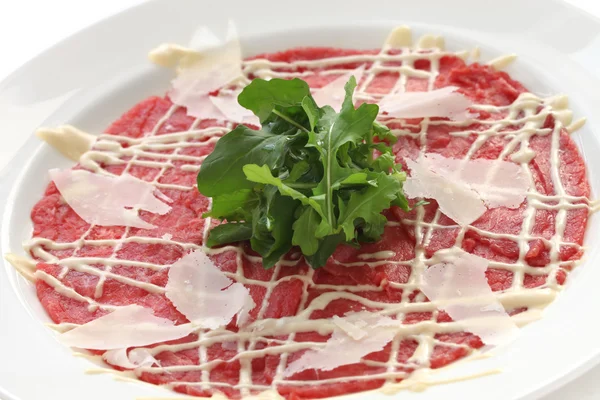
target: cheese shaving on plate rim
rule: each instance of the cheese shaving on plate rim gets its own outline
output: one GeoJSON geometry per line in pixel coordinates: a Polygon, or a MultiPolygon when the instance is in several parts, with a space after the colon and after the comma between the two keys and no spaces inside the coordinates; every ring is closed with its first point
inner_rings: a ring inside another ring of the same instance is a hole
{"type": "Polygon", "coordinates": [[[208,119],[226,119],[225,115],[216,107],[210,99],[210,93],[217,91],[234,83],[243,76],[242,71],[242,58],[241,49],[235,26],[231,21],[225,41],[216,43],[216,36],[206,28],[200,30],[193,41],[196,47],[202,48],[202,50],[187,56],[179,64],[178,75],[172,82],[172,88],[169,92],[169,96],[174,104],[187,108],[187,114],[195,118],[208,119]]]}

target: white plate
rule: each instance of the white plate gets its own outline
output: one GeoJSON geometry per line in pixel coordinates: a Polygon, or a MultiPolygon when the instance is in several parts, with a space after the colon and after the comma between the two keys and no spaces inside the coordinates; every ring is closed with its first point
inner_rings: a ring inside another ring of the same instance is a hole
{"type": "MultiPolygon", "coordinates": [[[[545,94],[562,92],[570,95],[576,115],[589,117],[586,128],[573,135],[587,155],[600,153],[600,92],[600,22],[561,2],[545,0],[506,0],[501,2],[428,0],[417,1],[359,0],[328,1],[304,0],[291,10],[289,5],[268,0],[203,2],[195,0],[167,0],[147,3],[108,19],[66,40],[32,61],[0,85],[0,105],[19,109],[26,118],[10,135],[27,135],[46,118],[44,125],[72,123],[86,130],[98,132],[130,106],[149,95],[162,93],[168,84],[169,73],[151,67],[145,58],[149,49],[164,41],[185,43],[196,26],[202,23],[220,32],[228,18],[236,19],[247,55],[301,45],[324,45],[354,47],[379,47],[389,29],[399,24],[410,24],[418,34],[428,32],[443,34],[451,50],[481,46],[485,59],[512,52],[521,56],[510,72],[533,91],[545,94]]],[[[600,347],[596,345],[599,325],[590,315],[600,300],[600,269],[594,267],[600,260],[600,251],[590,245],[585,264],[570,279],[567,290],[546,312],[544,319],[525,328],[520,338],[508,348],[495,350],[493,358],[462,364],[443,372],[439,376],[464,376],[470,373],[502,369],[502,373],[459,383],[432,387],[423,393],[403,392],[395,396],[405,399],[430,400],[448,398],[501,400],[536,399],[581,374],[600,361],[600,347]]],[[[175,394],[155,386],[118,381],[109,376],[84,374],[93,364],[72,356],[43,325],[48,319],[38,302],[33,287],[18,276],[8,264],[0,272],[0,397],[12,400],[60,399],[65,400],[130,400],[142,396],[176,398],[175,394]]],[[[45,189],[47,168],[69,164],[31,136],[0,178],[1,234],[2,253],[12,252],[21,253],[21,241],[29,237],[31,226],[29,211],[45,189]]],[[[600,186],[600,158],[587,158],[593,190],[597,193],[600,186]]],[[[593,218],[586,240],[588,245],[598,240],[600,219],[593,218]]],[[[388,399],[385,395],[373,391],[353,398],[388,399]]]]}

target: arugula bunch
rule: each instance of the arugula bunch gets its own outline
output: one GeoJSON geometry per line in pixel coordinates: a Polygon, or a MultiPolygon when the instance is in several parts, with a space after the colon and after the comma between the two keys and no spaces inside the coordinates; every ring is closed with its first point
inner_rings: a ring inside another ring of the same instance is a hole
{"type": "Polygon", "coordinates": [[[255,130],[241,124],[218,140],[214,150],[204,161],[198,176],[198,189],[204,195],[212,198],[212,210],[204,215],[228,222],[211,229],[206,245],[212,247],[250,239],[251,248],[262,256],[264,268],[270,268],[294,246],[298,246],[312,268],[322,267],[339,244],[345,243],[356,246],[361,242],[372,242],[380,239],[387,220],[380,212],[394,205],[410,209],[401,189],[406,176],[395,164],[391,146],[396,140],[388,128],[374,121],[380,109],[374,104],[363,104],[355,109],[352,96],[357,84],[353,76],[345,86],[345,100],[339,113],[329,106],[319,107],[314,101],[307,83],[299,79],[288,80],[274,79],[267,81],[255,78],[238,96],[239,104],[253,112],[260,120],[263,129],[255,130]]]}

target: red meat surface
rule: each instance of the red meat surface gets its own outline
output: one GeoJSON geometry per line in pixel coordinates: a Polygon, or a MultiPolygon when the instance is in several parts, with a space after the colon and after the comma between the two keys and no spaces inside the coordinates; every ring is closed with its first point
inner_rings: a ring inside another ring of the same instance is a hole
{"type": "MultiPolygon", "coordinates": [[[[459,228],[443,214],[435,224],[425,225],[431,236],[427,243],[417,243],[414,228],[415,211],[408,213],[393,208],[385,213],[395,223],[388,226],[382,241],[357,248],[340,246],[325,267],[315,271],[307,284],[303,278],[311,271],[301,260],[297,266],[266,270],[253,258],[243,257],[243,271],[250,284],[246,285],[258,306],[251,313],[251,320],[294,316],[320,295],[343,285],[364,285],[377,290],[353,291],[354,295],[381,302],[399,302],[404,298],[400,285],[409,282],[412,266],[396,262],[413,260],[417,246],[423,246],[427,258],[436,251],[454,245],[459,228]],[[369,267],[358,255],[391,249],[396,255],[369,267]],[[273,289],[268,291],[265,282],[271,282],[273,289]],[[354,263],[351,268],[340,263],[354,263]]],[[[189,251],[185,244],[202,244],[205,221],[202,217],[210,202],[196,190],[162,189],[173,200],[171,212],[163,216],[141,212],[143,218],[158,227],[152,230],[118,227],[90,227],[64,202],[53,183],[31,212],[34,228],[33,236],[71,244],[84,237],[84,246],[48,251],[60,259],[70,257],[103,257],[170,265],[189,251]],[[145,244],[126,240],[117,248],[101,240],[137,237],[160,237],[171,234],[174,244],[145,244]]],[[[56,278],[79,294],[103,304],[116,305],[138,304],[152,309],[156,315],[181,323],[187,321],[163,294],[152,293],[117,279],[107,278],[101,294],[95,293],[99,277],[93,274],[71,270],[64,274],[60,265],[40,262],[36,268],[56,278]]],[[[385,372],[386,367],[361,362],[327,371],[306,370],[288,378],[295,383],[278,382],[276,389],[289,399],[326,397],[377,388],[385,381],[376,375],[385,372]]],[[[526,89],[506,74],[478,64],[467,65],[456,56],[444,56],[440,61],[435,87],[453,85],[480,104],[509,105],[526,89]]],[[[201,370],[160,373],[143,372],[139,379],[156,384],[172,383],[176,391],[192,395],[207,396],[217,389],[232,398],[240,398],[240,361],[230,361],[238,352],[236,348],[214,344],[207,347],[203,361],[222,360],[203,378],[218,385],[208,390],[197,384],[203,380],[201,370]]],[[[502,208],[490,210],[466,230],[462,244],[464,250],[490,260],[515,263],[519,255],[519,247],[513,239],[489,237],[485,232],[516,235],[522,230],[524,203],[519,209],[511,210],[502,208]]],[[[189,130],[194,120],[180,107],[167,120],[161,120],[173,106],[169,98],[151,97],[133,107],[106,130],[106,134],[138,138],[148,136],[155,128],[157,135],[189,130]]],[[[42,280],[37,280],[38,298],[54,322],[82,324],[106,314],[101,308],[89,307],[88,303],[64,296],[42,280]]],[[[426,134],[426,150],[450,157],[464,157],[479,135],[457,136],[450,133],[462,130],[479,131],[486,127],[480,123],[465,127],[430,124],[426,134]]],[[[589,196],[589,190],[584,162],[569,134],[564,129],[560,135],[560,177],[567,193],[573,196],[589,196]]],[[[542,267],[550,261],[548,241],[555,233],[557,210],[537,209],[525,260],[529,265],[542,267]]],[[[429,361],[432,368],[439,368],[468,355],[471,349],[483,346],[477,335],[462,333],[436,335],[438,341],[429,361]]],[[[555,195],[550,169],[551,135],[535,135],[529,145],[538,153],[530,165],[537,190],[542,194],[555,195]]],[[[587,221],[587,209],[569,209],[560,255],[560,261],[578,260],[587,221]]],[[[176,161],[166,171],[156,167],[135,165],[127,172],[149,182],[159,176],[158,182],[194,186],[196,172],[180,168],[184,161],[176,161]]],[[[308,60],[366,53],[362,51],[309,48],[259,56],[274,61],[308,60]]],[[[280,354],[252,358],[251,382],[258,388],[271,386],[280,362],[280,354]]],[[[128,279],[166,286],[168,269],[152,269],[116,264],[110,271],[128,279]]],[[[199,348],[191,346],[178,352],[165,351],[156,356],[163,367],[201,364],[199,348]]],[[[360,303],[346,299],[338,299],[312,314],[311,318],[325,318],[363,309],[360,303]]],[[[414,134],[400,137],[394,148],[399,163],[417,154],[423,144],[414,134]]],[[[474,154],[474,158],[497,158],[510,139],[499,134],[488,139],[474,154]]],[[[494,291],[510,288],[514,275],[510,270],[489,268],[487,272],[488,281],[494,291]]],[[[397,74],[384,72],[377,75],[367,88],[370,93],[386,93],[397,83],[397,74]]],[[[214,143],[202,144],[206,139],[194,139],[178,153],[197,157],[211,153],[214,143]]],[[[407,363],[418,345],[414,339],[403,339],[395,355],[397,363],[407,363]]],[[[226,252],[212,258],[223,271],[235,272],[237,265],[235,252],[226,252]]],[[[271,339],[322,342],[329,338],[314,331],[271,339]]],[[[334,78],[318,68],[305,79],[316,89],[334,78]]],[[[524,275],[522,284],[527,288],[543,286],[548,278],[546,274],[524,275]]],[[[389,343],[382,351],[368,355],[367,360],[388,362],[393,354],[389,343]]],[[[411,324],[434,318],[432,313],[410,313],[404,316],[404,323],[411,324]]],[[[407,90],[427,90],[427,80],[408,78],[407,90]]],[[[432,222],[437,208],[435,200],[425,207],[425,223],[432,222]]],[[[567,262],[556,275],[557,283],[562,284],[570,271],[567,262]]],[[[124,171],[125,164],[106,165],[102,168],[118,174],[124,171]]],[[[480,111],[479,120],[500,119],[503,115],[480,111]]],[[[414,62],[417,68],[429,70],[432,64],[425,59],[414,62]]],[[[412,302],[427,300],[415,292],[406,297],[412,302]]],[[[255,349],[262,349],[276,342],[259,342],[252,344],[255,349]]],[[[419,131],[417,120],[408,122],[404,128],[419,131]]],[[[357,63],[342,63],[335,68],[356,69],[357,63]]],[[[197,340],[196,334],[177,341],[184,344],[197,340]]],[[[199,129],[215,125],[215,121],[201,121],[199,129]]],[[[544,125],[552,129],[556,122],[549,116],[544,125]]],[[[437,316],[438,321],[451,320],[441,311],[437,316]]],[[[289,354],[288,362],[299,357],[301,352],[289,354]]],[[[507,131],[518,129],[518,125],[502,128],[507,131]]],[[[246,254],[253,254],[245,244],[246,254]]],[[[92,263],[91,268],[105,268],[92,263]]],[[[403,368],[409,372],[416,366],[403,368]]],[[[228,328],[237,330],[232,322],[228,328]]]]}

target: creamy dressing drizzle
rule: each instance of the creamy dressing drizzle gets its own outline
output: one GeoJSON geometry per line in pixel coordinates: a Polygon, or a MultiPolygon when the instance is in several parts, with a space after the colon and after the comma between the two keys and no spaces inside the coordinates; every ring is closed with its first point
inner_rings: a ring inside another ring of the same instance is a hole
{"type": "MultiPolygon", "coordinates": [[[[154,293],[164,293],[164,288],[150,283],[137,281],[112,272],[114,265],[126,265],[159,270],[170,266],[117,259],[118,250],[127,242],[178,246],[185,251],[201,248],[210,255],[233,251],[237,262],[237,271],[226,275],[246,285],[259,285],[267,289],[263,303],[258,305],[258,320],[236,333],[221,328],[213,331],[197,330],[198,339],[189,343],[160,345],[148,350],[153,356],[162,352],[195,349],[199,352],[200,364],[165,367],[144,367],[134,370],[133,374],[201,370],[200,382],[173,382],[163,385],[170,388],[183,385],[212,389],[231,387],[239,389],[245,398],[281,399],[276,391],[277,385],[314,385],[385,378],[384,390],[410,389],[440,383],[425,379],[431,355],[436,346],[465,348],[470,354],[480,354],[466,345],[443,342],[435,338],[436,333],[463,331],[461,323],[437,323],[438,310],[420,294],[410,301],[409,296],[419,287],[422,271],[436,262],[435,257],[428,259],[424,253],[436,229],[459,229],[454,248],[460,248],[468,228],[486,237],[512,240],[518,244],[519,256],[516,263],[490,262],[490,267],[514,272],[512,287],[495,294],[507,310],[525,306],[529,309],[512,317],[519,327],[540,318],[543,308],[553,300],[562,288],[555,280],[560,266],[576,266],[580,261],[559,261],[559,249],[565,245],[582,251],[579,244],[564,242],[563,237],[568,211],[581,208],[591,213],[599,207],[595,201],[567,194],[559,177],[559,130],[568,125],[569,132],[581,128],[583,119],[573,123],[566,96],[543,98],[525,92],[511,106],[476,105],[473,109],[497,113],[507,112],[507,116],[498,120],[474,121],[432,121],[426,118],[418,125],[405,125],[405,129],[393,129],[394,135],[415,137],[420,143],[422,153],[427,151],[426,133],[430,125],[464,127],[476,122],[486,126],[486,130],[453,132],[454,136],[478,135],[464,159],[469,159],[490,138],[503,135],[510,140],[497,159],[509,157],[521,165],[528,178],[534,182],[528,165],[533,156],[528,141],[533,135],[552,135],[551,164],[555,195],[547,196],[530,189],[520,233],[516,235],[495,233],[472,227],[446,226],[439,224],[441,214],[439,209],[431,222],[424,222],[424,207],[417,207],[416,219],[401,222],[413,227],[417,243],[414,260],[396,261],[394,252],[387,250],[360,255],[357,263],[338,263],[345,266],[398,264],[412,266],[412,272],[407,283],[389,283],[392,287],[404,289],[401,303],[394,304],[371,301],[354,293],[361,291],[381,291],[384,287],[369,285],[351,286],[314,284],[312,268],[304,275],[294,275],[275,280],[282,267],[298,265],[300,258],[282,260],[275,266],[272,280],[265,282],[243,277],[243,258],[256,262],[260,260],[245,253],[241,248],[230,246],[212,250],[192,243],[182,243],[165,236],[158,238],[131,236],[128,227],[119,239],[94,240],[89,237],[92,227],[77,241],[60,243],[44,238],[34,238],[24,244],[25,250],[38,261],[58,264],[63,268],[58,279],[38,270],[32,278],[42,280],[66,297],[87,303],[90,310],[115,310],[116,306],[99,303],[105,281],[111,279],[154,293]],[[383,315],[394,316],[400,320],[409,312],[432,312],[431,320],[400,326],[392,344],[390,358],[385,362],[365,361],[365,364],[383,366],[386,371],[376,374],[305,381],[282,379],[290,352],[317,347],[323,343],[294,342],[296,333],[314,331],[327,335],[336,328],[329,319],[309,320],[310,314],[340,298],[347,298],[376,309],[383,315]],[[541,239],[531,233],[537,208],[557,210],[555,235],[542,241],[551,248],[551,262],[545,267],[531,267],[524,261],[531,239],[541,239]],[[293,279],[301,280],[304,289],[297,316],[278,319],[263,319],[271,293],[280,282],[293,279]],[[237,346],[241,368],[238,384],[211,382],[210,371],[224,360],[208,361],[207,347],[218,343],[237,346]],[[281,354],[274,382],[268,386],[252,382],[252,359],[268,354],[281,354]],[[86,298],[60,281],[71,271],[83,272],[99,277],[94,296],[86,298]],[[400,341],[411,338],[419,342],[416,351],[406,364],[397,362],[400,341]],[[80,257],[78,252],[85,246],[111,246],[114,250],[108,258],[80,257]],[[543,286],[531,289],[523,288],[524,275],[550,275],[543,286]],[[398,368],[421,368],[421,372],[403,383],[395,383],[399,379],[409,375],[398,368]],[[308,286],[312,288],[329,290],[308,303],[308,286]],[[556,118],[556,129],[541,128],[548,114],[556,118]],[[73,250],[70,256],[60,259],[51,254],[53,250],[73,250]],[[286,340],[273,340],[268,336],[287,336],[286,340]],[[267,343],[273,346],[257,349],[258,343],[267,343]]],[[[251,75],[262,77],[298,77],[313,75],[313,70],[348,63],[373,63],[357,91],[357,100],[378,101],[384,94],[368,93],[368,86],[379,72],[401,72],[393,91],[405,91],[408,77],[427,79],[431,91],[439,71],[439,59],[445,55],[457,55],[444,51],[444,38],[429,35],[422,37],[412,49],[410,29],[402,26],[393,31],[378,54],[345,56],[288,63],[260,59],[243,62],[244,85],[251,75]],[[416,70],[414,61],[427,58],[431,64],[430,71],[416,70]],[[402,61],[402,66],[387,66],[390,61],[402,61]],[[402,49],[402,54],[390,55],[390,49],[402,49]],[[308,68],[303,74],[296,71],[299,67],[308,68]]],[[[202,147],[215,142],[230,129],[231,125],[198,129],[198,119],[188,131],[155,135],[178,108],[174,105],[146,136],[136,139],[115,135],[100,135],[91,150],[82,155],[79,161],[84,168],[97,173],[111,175],[100,164],[125,165],[125,173],[135,166],[151,167],[158,171],[152,182],[158,189],[196,190],[195,186],[162,183],[161,179],[167,171],[176,168],[188,173],[195,173],[204,158],[180,154],[181,150],[191,146],[202,147]]],[[[188,56],[184,48],[165,45],[151,56],[165,65],[175,65],[169,56],[178,57],[188,56]]],[[[19,256],[9,255],[8,260],[26,277],[33,273],[32,265],[19,256]]],[[[498,70],[514,60],[514,56],[505,56],[488,63],[498,70]]],[[[72,329],[76,324],[58,324],[51,327],[60,332],[72,329]]],[[[207,218],[204,231],[205,240],[211,225],[207,218]]],[[[348,70],[334,69],[327,74],[342,74],[348,70]]],[[[134,375],[130,372],[118,375],[128,379],[134,375]]],[[[398,222],[389,221],[388,226],[398,226],[398,222]]],[[[475,58],[479,58],[479,50],[472,52],[475,58]]],[[[468,51],[458,54],[468,59],[468,51]]],[[[397,121],[382,117],[385,123],[397,121]]],[[[95,372],[116,372],[103,369],[95,372]]]]}

